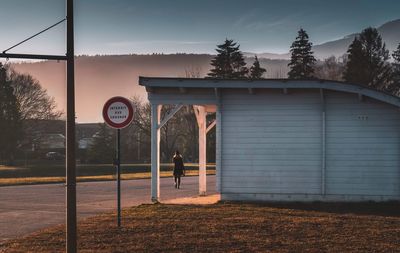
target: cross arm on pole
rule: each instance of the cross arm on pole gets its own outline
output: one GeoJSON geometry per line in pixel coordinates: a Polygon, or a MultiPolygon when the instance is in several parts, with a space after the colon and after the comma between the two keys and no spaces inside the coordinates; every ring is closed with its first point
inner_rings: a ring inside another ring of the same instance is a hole
{"type": "Polygon", "coordinates": [[[67,60],[67,56],[65,55],[45,55],[29,54],[25,54],[7,53],[0,53],[0,58],[13,59],[29,59],[48,60],[60,60],[65,61],[67,60]]]}

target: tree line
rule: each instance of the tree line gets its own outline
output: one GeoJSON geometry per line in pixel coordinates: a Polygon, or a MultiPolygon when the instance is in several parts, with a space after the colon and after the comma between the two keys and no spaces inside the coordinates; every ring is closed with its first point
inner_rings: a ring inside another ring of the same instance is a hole
{"type": "Polygon", "coordinates": [[[46,90],[42,88],[39,82],[31,76],[27,74],[22,74],[15,71],[8,65],[4,65],[0,62],[0,160],[8,164],[12,164],[18,150],[23,144],[25,140],[34,138],[34,134],[31,130],[33,125],[33,120],[53,120],[58,119],[62,116],[62,112],[58,111],[54,99],[48,95],[46,90]]]}
{"type": "MultiPolygon", "coordinates": [[[[312,50],[312,44],[307,33],[304,29],[300,29],[290,48],[291,57],[288,66],[290,69],[287,75],[288,79],[323,79],[343,81],[383,91],[388,92],[394,95],[400,95],[400,41],[397,49],[391,54],[392,62],[389,62],[390,55],[383,40],[377,29],[370,27],[365,29],[358,35],[355,38],[349,47],[346,54],[341,57],[341,61],[333,56],[324,60],[323,64],[318,64],[312,50]]],[[[216,46],[217,55],[211,62],[212,67],[207,77],[211,78],[232,79],[262,79],[267,70],[261,67],[256,55],[253,65],[249,68],[247,67],[242,53],[239,48],[240,46],[232,40],[226,39],[224,43],[216,46]]]]}

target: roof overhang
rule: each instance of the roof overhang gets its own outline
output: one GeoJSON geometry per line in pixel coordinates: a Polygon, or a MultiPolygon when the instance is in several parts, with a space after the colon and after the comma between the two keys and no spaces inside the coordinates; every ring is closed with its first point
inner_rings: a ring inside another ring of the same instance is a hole
{"type": "Polygon", "coordinates": [[[400,98],[383,92],[358,85],[335,81],[323,80],[305,80],[283,79],[260,79],[256,80],[246,79],[230,79],[186,78],[153,77],[152,77],[139,77],[139,85],[146,87],[147,92],[151,93],[157,91],[157,89],[174,88],[180,93],[184,93],[186,90],[193,89],[276,89],[318,89],[331,90],[352,93],[369,97],[400,107],[400,98]]]}

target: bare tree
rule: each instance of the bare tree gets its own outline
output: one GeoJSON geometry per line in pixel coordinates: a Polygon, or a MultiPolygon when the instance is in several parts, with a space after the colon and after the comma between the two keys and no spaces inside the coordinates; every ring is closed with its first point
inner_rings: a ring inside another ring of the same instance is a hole
{"type": "MultiPolygon", "coordinates": [[[[197,124],[192,107],[190,106],[185,106],[161,128],[161,138],[160,142],[161,150],[161,159],[164,161],[170,161],[170,158],[175,150],[179,149],[185,154],[185,158],[193,161],[197,153],[197,149],[198,133],[197,124]]],[[[141,132],[141,134],[146,136],[146,139],[142,136],[139,141],[147,142],[145,144],[149,144],[151,133],[151,107],[148,102],[144,102],[138,97],[132,97],[132,103],[134,104],[135,112],[132,127],[141,132]]],[[[161,118],[170,113],[173,109],[173,105],[164,105],[161,111],[161,118]]]]}
{"type": "Polygon", "coordinates": [[[201,67],[197,67],[191,66],[192,67],[185,68],[185,77],[188,78],[201,78],[201,74],[202,70],[201,67]]]}
{"type": "Polygon", "coordinates": [[[144,134],[150,137],[151,135],[151,107],[150,103],[146,103],[142,101],[140,97],[136,96],[130,98],[134,108],[134,115],[132,124],[138,128],[144,134]]]}
{"type": "Polygon", "coordinates": [[[38,81],[34,79],[31,75],[25,74],[21,74],[9,68],[10,74],[10,80],[12,84],[19,108],[22,120],[33,119],[46,120],[50,120],[59,119],[63,113],[57,110],[57,106],[53,97],[50,97],[47,93],[46,89],[43,88],[38,81]]]}
{"type": "Polygon", "coordinates": [[[342,76],[345,68],[345,64],[344,62],[345,58],[341,58],[337,59],[335,56],[331,56],[323,61],[322,64],[318,64],[315,68],[315,72],[314,74],[316,78],[330,80],[341,81],[343,80],[342,76]]]}

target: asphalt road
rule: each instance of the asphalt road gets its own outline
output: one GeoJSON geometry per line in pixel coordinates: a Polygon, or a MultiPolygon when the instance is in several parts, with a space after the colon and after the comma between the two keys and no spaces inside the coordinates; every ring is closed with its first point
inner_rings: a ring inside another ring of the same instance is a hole
{"type": "MultiPolygon", "coordinates": [[[[0,187],[0,242],[25,235],[49,226],[65,223],[65,187],[61,184],[48,184],[44,185],[15,186],[5,187],[0,187]]],[[[96,182],[78,183],[77,187],[78,215],[78,219],[90,216],[100,212],[113,211],[116,209],[116,182],[107,181],[109,182],[96,182]]],[[[127,207],[137,205],[144,203],[151,203],[150,198],[150,179],[143,180],[126,180],[122,181],[122,206],[127,207]]],[[[173,179],[169,178],[162,178],[160,187],[161,197],[161,201],[169,200],[177,198],[197,196],[198,192],[198,177],[184,177],[182,180],[182,188],[178,190],[173,187],[173,179]]],[[[215,176],[207,176],[207,189],[209,194],[215,194],[215,176]]]]}

